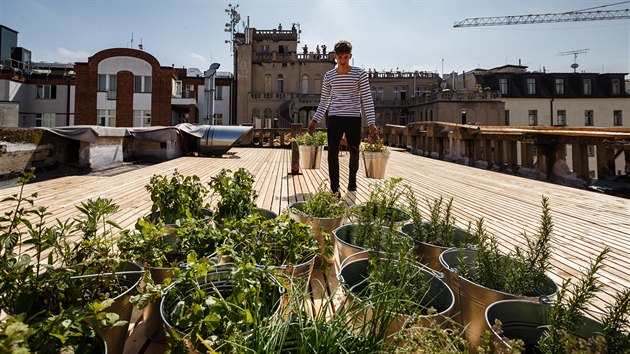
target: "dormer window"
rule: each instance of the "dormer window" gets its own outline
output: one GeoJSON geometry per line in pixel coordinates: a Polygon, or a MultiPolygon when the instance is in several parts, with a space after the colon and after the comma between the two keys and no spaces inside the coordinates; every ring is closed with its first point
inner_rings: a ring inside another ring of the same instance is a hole
{"type": "Polygon", "coordinates": [[[529,78],[531,79],[527,79],[527,94],[532,95],[536,94],[536,80],[533,78],[529,78]]]}
{"type": "Polygon", "coordinates": [[[508,79],[504,78],[500,79],[499,80],[499,89],[501,94],[504,95],[508,94],[508,79]]]}
{"type": "Polygon", "coordinates": [[[564,79],[555,79],[555,93],[559,95],[563,95],[565,93],[564,86],[564,79]]]}
{"type": "Polygon", "coordinates": [[[621,92],[621,83],[619,79],[613,79],[612,82],[612,94],[615,95],[619,95],[621,92]]]}
{"type": "Polygon", "coordinates": [[[583,79],[583,91],[584,95],[591,95],[592,93],[592,80],[590,79],[583,79]]]}

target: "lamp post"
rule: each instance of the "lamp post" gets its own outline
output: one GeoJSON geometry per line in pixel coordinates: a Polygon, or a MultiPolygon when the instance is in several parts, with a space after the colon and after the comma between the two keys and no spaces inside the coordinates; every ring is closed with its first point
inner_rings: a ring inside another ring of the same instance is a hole
{"type": "Polygon", "coordinates": [[[207,100],[207,106],[206,123],[213,125],[215,124],[215,115],[214,111],[215,95],[215,77],[216,71],[220,65],[219,63],[214,63],[210,65],[208,70],[204,72],[204,76],[207,80],[205,87],[206,94],[207,100]]]}

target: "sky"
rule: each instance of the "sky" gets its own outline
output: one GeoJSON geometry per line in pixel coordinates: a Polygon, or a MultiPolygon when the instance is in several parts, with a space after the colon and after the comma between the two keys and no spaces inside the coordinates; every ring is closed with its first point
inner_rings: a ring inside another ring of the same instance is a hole
{"type": "Polygon", "coordinates": [[[353,65],[380,71],[431,71],[439,74],[468,71],[477,68],[488,69],[508,64],[528,65],[530,71],[572,72],[570,65],[577,59],[578,71],[630,73],[630,19],[483,27],[453,28],[454,24],[467,18],[568,12],[605,6],[599,10],[620,10],[630,8],[630,1],[562,0],[432,0],[254,0],[232,1],[198,0],[0,0],[0,24],[19,32],[18,45],[31,51],[33,62],[86,62],[88,57],[102,50],[116,47],[135,48],[140,44],[163,65],[207,70],[211,63],[220,63],[219,71],[234,72],[229,33],[223,30],[230,18],[226,11],[231,3],[242,18],[236,29],[242,32],[245,23],[259,30],[279,28],[290,29],[293,23],[298,24],[301,31],[299,48],[305,45],[311,50],[322,43],[331,49],[340,38],[353,43],[353,65]],[[576,56],[559,54],[584,49],[588,51],[576,56]]]}

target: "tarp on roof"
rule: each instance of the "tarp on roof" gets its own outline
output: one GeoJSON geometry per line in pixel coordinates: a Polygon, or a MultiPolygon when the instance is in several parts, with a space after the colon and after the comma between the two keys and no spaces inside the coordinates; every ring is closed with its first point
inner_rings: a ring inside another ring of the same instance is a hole
{"type": "Polygon", "coordinates": [[[95,144],[97,136],[123,137],[129,135],[127,128],[117,127],[111,127],[84,125],[76,125],[78,126],[73,126],[50,128],[41,127],[40,129],[46,130],[63,137],[95,144]]]}
{"type": "Polygon", "coordinates": [[[146,127],[128,128],[129,133],[136,139],[142,140],[155,141],[172,141],[176,140],[181,133],[177,127],[169,126],[158,126],[154,127],[146,127]]]}

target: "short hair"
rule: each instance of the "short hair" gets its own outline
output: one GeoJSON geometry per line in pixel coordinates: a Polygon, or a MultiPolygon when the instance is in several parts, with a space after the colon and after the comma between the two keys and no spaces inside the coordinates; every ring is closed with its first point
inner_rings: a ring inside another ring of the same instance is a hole
{"type": "Polygon", "coordinates": [[[345,40],[340,40],[342,41],[337,42],[334,47],[334,52],[337,54],[350,54],[352,51],[352,47],[351,43],[345,40]]]}

